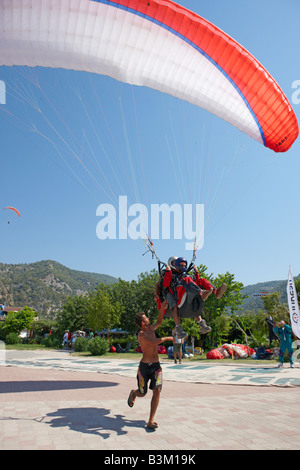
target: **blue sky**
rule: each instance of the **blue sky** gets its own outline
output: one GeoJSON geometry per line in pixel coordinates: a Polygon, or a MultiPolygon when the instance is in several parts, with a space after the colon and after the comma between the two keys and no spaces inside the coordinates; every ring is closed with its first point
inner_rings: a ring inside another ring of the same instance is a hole
{"type": "MultiPolygon", "coordinates": [[[[204,247],[197,252],[197,263],[207,265],[209,273],[219,274],[228,271],[246,285],[266,281],[286,278],[291,263],[294,276],[300,273],[300,222],[299,213],[300,191],[300,139],[286,154],[276,154],[260,145],[233,127],[205,111],[167,95],[146,88],[134,87],[103,76],[65,70],[19,67],[0,67],[0,79],[6,83],[6,104],[0,106],[1,144],[1,205],[18,207],[22,214],[20,218],[6,209],[0,212],[1,242],[0,263],[29,263],[45,259],[53,259],[73,269],[103,273],[129,280],[137,278],[138,274],[156,268],[156,263],[140,240],[101,240],[95,235],[99,219],[95,213],[99,204],[112,204],[117,208],[118,196],[127,195],[128,205],[139,202],[150,209],[151,204],[205,204],[204,247]]],[[[299,79],[299,33],[300,7],[298,0],[287,0],[283,5],[281,0],[221,1],[180,0],[181,4],[211,21],[239,42],[259,60],[277,81],[291,102],[295,90],[291,87],[294,81],[299,79]]],[[[191,257],[193,253],[185,250],[185,240],[153,240],[157,253],[164,262],[172,255],[191,257]]],[[[300,104],[292,104],[299,122],[300,104]]]]}

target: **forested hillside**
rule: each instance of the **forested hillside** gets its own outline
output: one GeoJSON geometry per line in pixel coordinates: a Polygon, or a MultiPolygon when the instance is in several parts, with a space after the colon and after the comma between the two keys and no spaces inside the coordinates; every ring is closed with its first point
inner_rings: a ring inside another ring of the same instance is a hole
{"type": "Polygon", "coordinates": [[[55,261],[49,260],[28,264],[6,264],[0,263],[0,304],[5,302],[8,307],[22,307],[26,305],[35,309],[41,317],[54,318],[56,314],[68,296],[84,294],[93,289],[100,283],[112,283],[118,280],[115,278],[104,274],[90,273],[70,269],[55,261]]]}
{"type": "MultiPolygon", "coordinates": [[[[241,293],[246,294],[250,297],[244,300],[244,310],[252,310],[257,311],[263,309],[263,301],[262,296],[265,294],[270,294],[274,292],[279,292],[280,296],[279,300],[283,303],[287,303],[287,294],[286,290],[287,286],[287,280],[269,281],[246,286],[241,293]]],[[[295,282],[299,277],[299,275],[294,278],[295,282]]]]}

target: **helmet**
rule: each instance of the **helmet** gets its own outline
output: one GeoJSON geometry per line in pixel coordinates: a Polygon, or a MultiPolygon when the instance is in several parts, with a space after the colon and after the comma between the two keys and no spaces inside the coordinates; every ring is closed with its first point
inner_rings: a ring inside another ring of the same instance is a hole
{"type": "Polygon", "coordinates": [[[173,266],[175,265],[171,264],[177,260],[177,257],[175,256],[173,256],[169,258],[168,261],[168,266],[172,267],[170,268],[175,267],[173,266]]]}
{"type": "Polygon", "coordinates": [[[180,267],[180,263],[184,262],[186,263],[186,267],[187,267],[187,260],[185,258],[181,257],[180,257],[178,258],[177,258],[175,262],[175,266],[177,270],[184,273],[187,272],[187,268],[180,267]]]}

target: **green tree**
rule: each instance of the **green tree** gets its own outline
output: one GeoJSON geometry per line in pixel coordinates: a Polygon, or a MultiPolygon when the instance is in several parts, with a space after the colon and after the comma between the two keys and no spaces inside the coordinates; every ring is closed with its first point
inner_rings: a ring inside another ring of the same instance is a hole
{"type": "Polygon", "coordinates": [[[18,312],[12,312],[8,314],[5,320],[4,328],[5,330],[5,334],[15,333],[19,335],[21,331],[25,329],[29,329],[32,327],[36,313],[34,310],[26,306],[18,312]]]}
{"type": "Polygon", "coordinates": [[[267,315],[271,315],[276,324],[279,320],[283,320],[287,323],[291,322],[290,321],[289,312],[287,304],[285,304],[281,303],[279,299],[280,297],[280,293],[279,292],[275,292],[263,297],[264,308],[267,313],[267,315]]]}
{"type": "Polygon", "coordinates": [[[154,322],[158,314],[157,306],[153,299],[154,295],[154,287],[159,278],[157,270],[153,270],[149,273],[141,273],[138,277],[137,281],[134,280],[129,282],[119,279],[118,283],[113,284],[107,288],[111,296],[122,305],[122,313],[120,321],[121,327],[131,333],[136,333],[136,326],[134,321],[134,317],[137,312],[144,311],[149,318],[151,322],[154,322]]]}
{"type": "Polygon", "coordinates": [[[138,277],[137,287],[139,294],[139,310],[144,311],[149,318],[151,322],[155,322],[158,314],[157,304],[154,300],[154,291],[156,283],[159,279],[159,275],[157,270],[153,270],[149,272],[141,273],[138,277]]]}
{"type": "Polygon", "coordinates": [[[106,285],[99,284],[98,288],[90,294],[90,298],[88,312],[88,322],[89,326],[93,331],[100,330],[107,328],[109,332],[111,328],[119,326],[122,309],[121,304],[117,301],[113,301],[109,294],[109,290],[108,290],[106,285]]]}
{"type": "Polygon", "coordinates": [[[140,308],[137,281],[126,281],[119,279],[118,283],[113,284],[110,289],[110,294],[114,300],[118,302],[122,307],[122,311],[120,319],[120,324],[124,330],[128,331],[132,333],[136,331],[136,325],[135,327],[134,317],[135,313],[141,310],[140,308]]]}
{"type": "Polygon", "coordinates": [[[200,277],[203,277],[209,280],[211,284],[217,287],[224,283],[227,285],[227,290],[221,299],[217,299],[213,293],[206,300],[202,316],[210,326],[212,329],[211,333],[205,336],[203,340],[206,348],[222,343],[228,336],[231,326],[231,316],[239,312],[244,300],[247,296],[241,293],[244,286],[243,284],[235,280],[234,275],[228,272],[224,274],[219,274],[215,278],[213,274],[207,274],[207,268],[204,264],[198,267],[200,277]]]}
{"type": "Polygon", "coordinates": [[[87,327],[88,325],[87,315],[89,302],[89,296],[69,296],[66,300],[60,313],[58,314],[56,324],[56,328],[61,335],[62,335],[65,330],[73,331],[80,330],[87,327]]]}
{"type": "Polygon", "coordinates": [[[244,331],[247,335],[250,335],[250,330],[252,326],[254,319],[254,314],[245,313],[247,314],[241,313],[243,314],[234,315],[230,316],[231,323],[231,327],[228,336],[228,342],[243,343],[245,342],[245,336],[244,331]]]}

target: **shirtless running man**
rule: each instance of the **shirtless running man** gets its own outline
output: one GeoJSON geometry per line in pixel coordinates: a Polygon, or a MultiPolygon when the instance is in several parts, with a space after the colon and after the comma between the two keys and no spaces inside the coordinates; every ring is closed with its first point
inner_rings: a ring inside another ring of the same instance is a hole
{"type": "Polygon", "coordinates": [[[157,320],[153,325],[150,325],[149,319],[144,312],[137,313],[135,316],[135,321],[137,325],[141,330],[138,335],[138,340],[143,352],[143,355],[138,368],[137,377],[138,389],[131,391],[128,398],[128,406],[133,407],[136,397],[143,397],[146,395],[148,382],[150,379],[150,389],[154,392],[151,401],[149,420],[146,427],[148,429],[155,430],[158,426],[156,422],[154,422],[154,418],[158,405],[160,397],[160,393],[162,388],[162,370],[159,362],[158,351],[158,345],[166,341],[173,341],[173,336],[167,337],[157,338],[154,331],[162,324],[164,312],[167,306],[167,301],[162,303],[157,320]]]}

